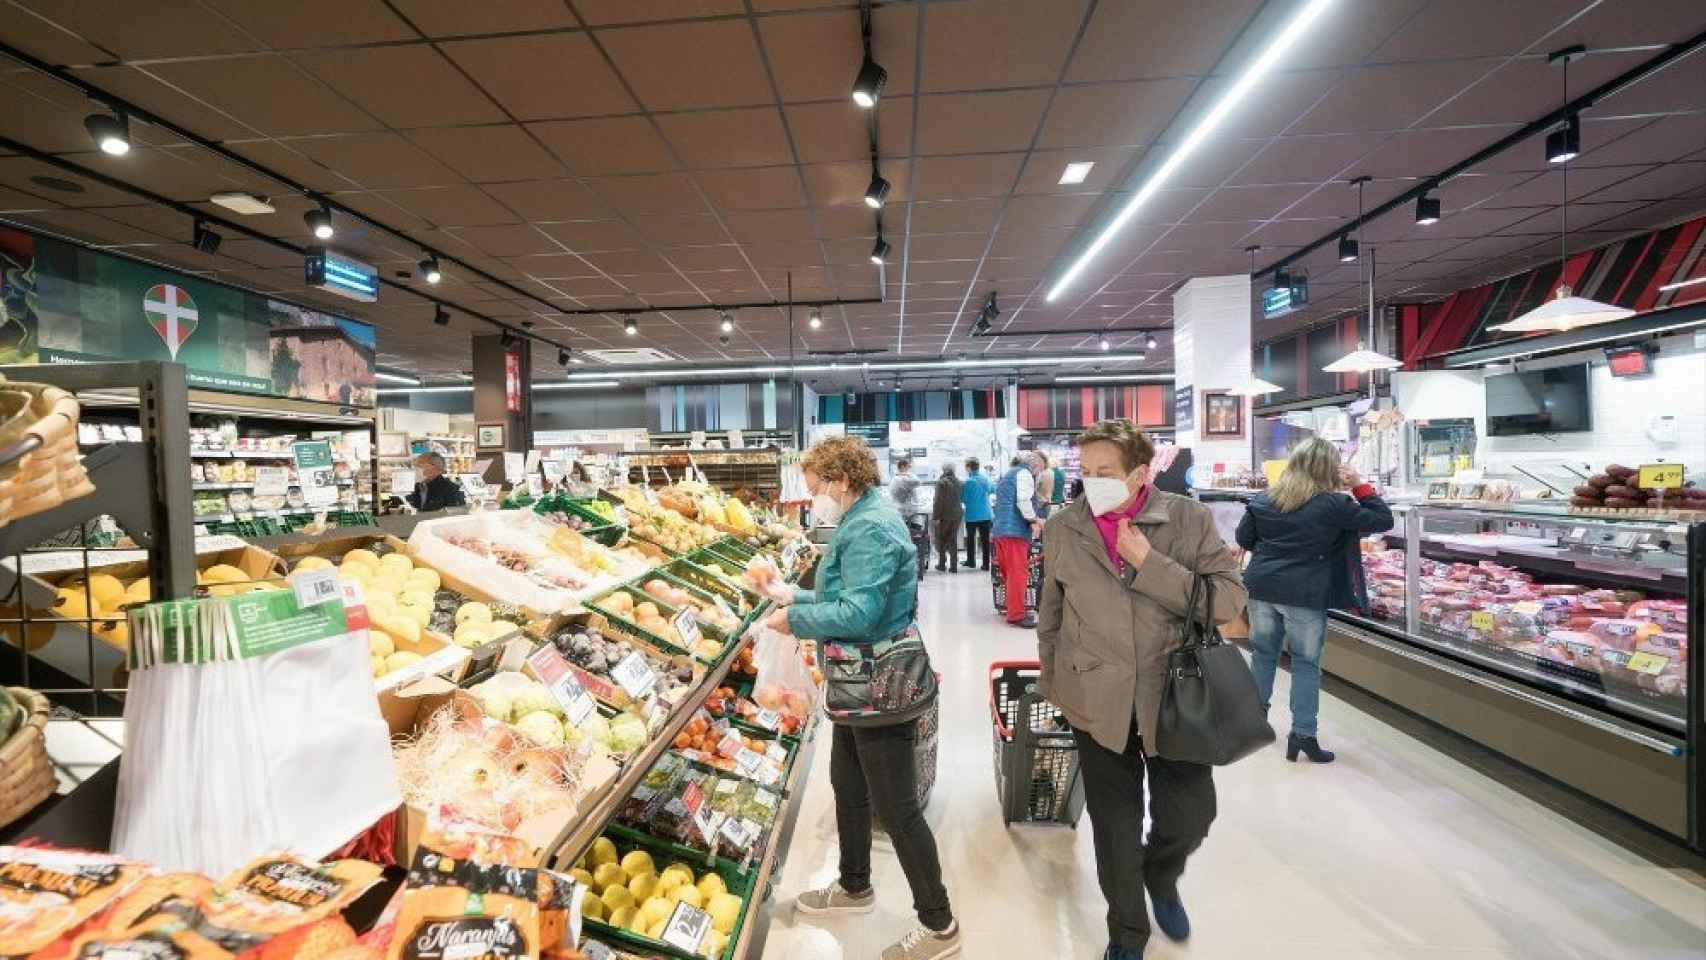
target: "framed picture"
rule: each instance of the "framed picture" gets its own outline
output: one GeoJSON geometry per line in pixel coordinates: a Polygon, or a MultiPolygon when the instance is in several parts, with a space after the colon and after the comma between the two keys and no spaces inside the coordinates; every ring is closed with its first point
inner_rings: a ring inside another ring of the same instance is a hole
{"type": "Polygon", "coordinates": [[[1205,391],[1203,393],[1201,434],[1206,439],[1237,439],[1244,437],[1243,397],[1223,391],[1205,391]]]}
{"type": "Polygon", "coordinates": [[[378,437],[378,457],[403,457],[409,455],[408,445],[409,439],[407,434],[399,432],[381,432],[378,437]]]}
{"type": "Polygon", "coordinates": [[[480,449],[502,449],[505,445],[505,425],[501,422],[493,422],[491,423],[481,423],[476,426],[476,447],[480,449]]]}

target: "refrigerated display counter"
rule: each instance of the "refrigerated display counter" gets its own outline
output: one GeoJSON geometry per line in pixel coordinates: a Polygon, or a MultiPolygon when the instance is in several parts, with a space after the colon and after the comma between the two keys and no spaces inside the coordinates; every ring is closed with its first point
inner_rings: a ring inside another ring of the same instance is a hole
{"type": "Polygon", "coordinates": [[[1706,591],[1706,522],[1681,515],[1582,516],[1551,506],[1394,505],[1395,530],[1362,543],[1371,603],[1364,614],[1333,611],[1325,670],[1702,848],[1702,676],[1702,596],[1706,591]]]}

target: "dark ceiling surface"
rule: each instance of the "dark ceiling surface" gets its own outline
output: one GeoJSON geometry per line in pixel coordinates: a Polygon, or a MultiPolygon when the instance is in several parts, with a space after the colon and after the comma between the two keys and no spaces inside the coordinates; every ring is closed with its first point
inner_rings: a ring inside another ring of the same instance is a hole
{"type": "MultiPolygon", "coordinates": [[[[1578,42],[1590,50],[1568,73],[1576,95],[1706,28],[1706,4],[1682,0],[1341,0],[1056,303],[1042,300],[1069,242],[1132,170],[1183,135],[1175,116],[1229,81],[1216,67],[1264,9],[1259,0],[938,0],[877,5],[874,50],[890,77],[878,110],[882,172],[895,185],[883,221],[894,252],[882,272],[868,261],[876,221],[861,199],[870,172],[864,113],[846,96],[861,57],[857,4],[830,0],[294,0],[0,0],[0,39],[401,230],[407,239],[342,220],[334,246],[391,272],[412,269],[424,243],[518,286],[538,301],[447,267],[444,299],[582,348],[651,346],[679,361],[725,364],[788,358],[791,338],[784,310],[742,309],[731,344],[719,344],[716,315],[696,310],[644,315],[633,339],[613,316],[567,317],[550,310],[781,300],[795,298],[878,298],[882,303],[831,308],[816,332],[797,311],[793,352],[862,350],[914,358],[1095,349],[1094,336],[970,339],[969,328],[988,291],[1000,291],[999,330],[1168,326],[1173,290],[1189,276],[1235,273],[1269,262],[1333,231],[1357,211],[1347,179],[1365,174],[1370,208],[1561,104],[1562,78],[1545,54],[1578,42]],[[1095,161],[1085,184],[1056,184],[1069,161],[1095,161]]],[[[448,335],[421,299],[390,289],[371,307],[306,292],[298,256],[232,235],[215,257],[191,249],[191,217],[0,150],[0,216],[259,289],[310,300],[377,323],[383,364],[442,377],[468,366],[467,334],[491,328],[457,313],[448,335]],[[42,188],[41,174],[78,182],[80,194],[42,188]]],[[[1583,117],[1583,153],[1567,171],[1571,250],[1674,222],[1706,209],[1706,54],[1698,54],[1598,105],[1583,117]]],[[[1366,228],[1381,299],[1428,300],[1556,257],[1565,174],[1546,164],[1537,138],[1443,186],[1443,221],[1419,228],[1403,209],[1366,228]]],[[[89,102],[50,76],[0,62],[0,134],[199,208],[220,190],[267,194],[279,210],[242,223],[302,245],[311,242],[301,216],[311,203],[270,180],[152,126],[134,125],[135,150],[119,159],[95,152],[81,126],[89,102]]],[[[1367,263],[1339,265],[1330,246],[1304,259],[1314,301],[1307,311],[1255,328],[1258,339],[1356,307],[1367,263]]],[[[1165,334],[1147,368],[1170,367],[1165,334]]],[[[551,350],[538,350],[540,371],[556,369],[551,350]]]]}

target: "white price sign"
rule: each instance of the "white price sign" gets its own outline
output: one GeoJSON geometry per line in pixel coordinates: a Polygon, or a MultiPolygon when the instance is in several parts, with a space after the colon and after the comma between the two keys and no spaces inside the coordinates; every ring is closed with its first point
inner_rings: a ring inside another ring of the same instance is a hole
{"type": "Polygon", "coordinates": [[[765,729],[775,732],[779,730],[782,722],[782,715],[777,711],[769,709],[760,709],[753,719],[755,724],[765,729]]]}
{"type": "Polygon", "coordinates": [[[417,481],[417,474],[415,470],[408,469],[393,470],[390,476],[389,493],[401,496],[405,496],[414,492],[417,481]]]}
{"type": "Polygon", "coordinates": [[[569,725],[577,728],[596,711],[596,702],[583,688],[573,674],[569,673],[562,676],[552,688],[553,695],[562,707],[569,725]]]}
{"type": "Polygon", "coordinates": [[[258,496],[285,496],[289,486],[289,468],[281,466],[255,466],[254,471],[254,482],[253,495],[258,496]]]}
{"type": "Polygon", "coordinates": [[[677,612],[673,622],[674,626],[682,641],[683,647],[690,651],[694,650],[702,639],[702,633],[697,622],[696,611],[691,607],[684,607],[677,612]]]}
{"type": "Polygon", "coordinates": [[[708,847],[713,844],[717,833],[718,823],[720,815],[707,804],[702,806],[693,816],[694,823],[708,847]]]}
{"type": "Polygon", "coordinates": [[[720,831],[723,837],[735,848],[740,851],[746,851],[758,835],[760,829],[757,824],[747,819],[731,817],[724,822],[720,831]]]}
{"type": "Polygon", "coordinates": [[[642,654],[636,651],[631,653],[616,665],[611,671],[611,676],[633,699],[641,699],[656,685],[656,675],[642,654]]]}
{"type": "Polygon", "coordinates": [[[743,747],[734,758],[738,772],[743,776],[750,778],[756,777],[759,771],[766,766],[766,759],[763,755],[744,747],[743,747]]]}
{"type": "Polygon", "coordinates": [[[520,480],[525,475],[525,455],[521,452],[504,452],[503,458],[505,482],[513,484],[520,480]]]}
{"type": "Polygon", "coordinates": [[[483,476],[477,473],[459,475],[459,480],[468,498],[479,499],[486,497],[488,492],[483,476]]]}
{"type": "Polygon", "coordinates": [[[676,907],[664,930],[660,939],[665,943],[691,953],[697,953],[711,927],[711,918],[707,913],[685,902],[679,902],[676,907]]]}
{"type": "Polygon", "coordinates": [[[341,597],[336,568],[323,569],[297,573],[290,577],[293,587],[298,608],[306,608],[322,604],[341,597]]]}
{"type": "Polygon", "coordinates": [[[334,468],[330,466],[308,468],[300,471],[299,481],[302,488],[305,503],[310,506],[323,506],[335,503],[338,498],[338,488],[334,468]]]}

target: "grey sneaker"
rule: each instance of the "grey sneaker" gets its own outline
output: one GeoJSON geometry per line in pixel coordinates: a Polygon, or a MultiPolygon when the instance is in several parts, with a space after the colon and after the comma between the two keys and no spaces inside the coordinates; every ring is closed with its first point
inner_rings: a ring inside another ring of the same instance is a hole
{"type": "Polygon", "coordinates": [[[812,916],[869,914],[875,910],[874,890],[868,890],[861,896],[856,896],[846,891],[837,881],[824,888],[805,892],[798,896],[795,903],[796,912],[803,915],[812,916]]]}
{"type": "Polygon", "coordinates": [[[956,921],[946,932],[938,933],[921,924],[904,936],[900,941],[884,950],[880,960],[936,960],[959,955],[961,951],[960,931],[956,921]]]}

